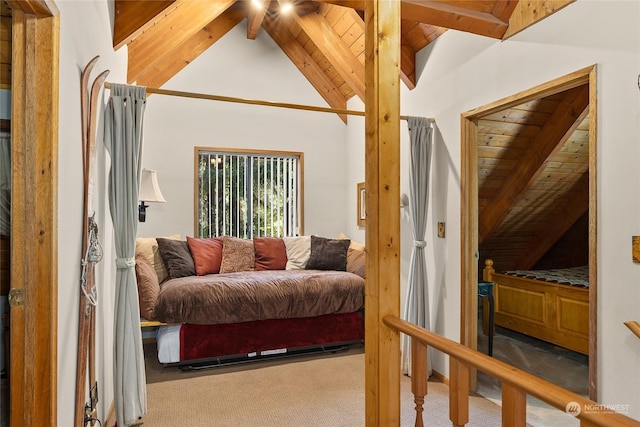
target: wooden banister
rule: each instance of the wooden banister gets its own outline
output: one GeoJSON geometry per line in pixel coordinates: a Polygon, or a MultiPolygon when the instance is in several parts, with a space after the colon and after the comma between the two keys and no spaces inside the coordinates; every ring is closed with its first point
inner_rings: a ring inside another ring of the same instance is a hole
{"type": "MultiPolygon", "coordinates": [[[[450,408],[455,406],[456,410],[450,409],[451,420],[454,426],[467,424],[468,416],[468,400],[461,399],[461,394],[468,394],[468,367],[477,369],[501,381],[503,385],[503,420],[503,425],[514,426],[526,425],[526,395],[531,395],[564,412],[567,410],[568,405],[574,405],[578,408],[597,408],[602,406],[595,402],[519,369],[403,320],[395,316],[387,316],[382,320],[387,326],[412,337],[412,345],[416,341],[450,355],[450,408]],[[466,419],[460,405],[467,406],[466,419]]],[[[640,422],[619,413],[608,413],[611,411],[591,411],[581,410],[575,417],[581,420],[581,426],[591,426],[614,427],[621,426],[640,427],[640,422]]],[[[426,364],[426,360],[412,358],[412,365],[422,363],[426,364]]]]}

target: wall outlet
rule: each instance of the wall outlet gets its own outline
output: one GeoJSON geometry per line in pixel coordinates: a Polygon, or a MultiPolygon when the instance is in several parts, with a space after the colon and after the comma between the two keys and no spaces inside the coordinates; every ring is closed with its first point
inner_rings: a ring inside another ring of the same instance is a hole
{"type": "Polygon", "coordinates": [[[444,238],[445,236],[445,223],[443,222],[438,222],[438,237],[440,238],[444,238]]]}

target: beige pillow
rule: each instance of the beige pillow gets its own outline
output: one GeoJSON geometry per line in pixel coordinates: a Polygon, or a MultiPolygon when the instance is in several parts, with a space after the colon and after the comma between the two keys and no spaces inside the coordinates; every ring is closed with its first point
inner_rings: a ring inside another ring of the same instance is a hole
{"type": "MultiPolygon", "coordinates": [[[[362,243],[351,240],[351,242],[349,248],[354,250],[363,251],[365,250],[365,243],[362,243]]],[[[349,237],[345,234],[341,232],[338,236],[337,239],[349,239],[349,237]]]]}
{"type": "Polygon", "coordinates": [[[255,270],[255,252],[253,242],[252,240],[227,236],[223,236],[222,259],[220,269],[220,274],[225,273],[247,271],[251,271],[255,270]]]}
{"type": "Polygon", "coordinates": [[[307,263],[311,254],[311,236],[300,236],[296,237],[284,237],[283,240],[284,241],[287,254],[286,270],[305,269],[307,263]]]}
{"type": "MultiPolygon", "coordinates": [[[[136,255],[142,255],[147,259],[154,269],[158,277],[159,283],[162,283],[169,276],[161,256],[155,236],[151,238],[143,238],[141,237],[136,239],[136,255]]],[[[179,235],[166,236],[165,239],[180,240],[181,236],[179,235]]]]}

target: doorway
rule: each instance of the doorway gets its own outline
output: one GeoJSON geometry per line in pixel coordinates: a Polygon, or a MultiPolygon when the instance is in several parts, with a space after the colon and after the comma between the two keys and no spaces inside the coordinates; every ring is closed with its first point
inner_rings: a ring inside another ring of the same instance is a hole
{"type": "MultiPolygon", "coordinates": [[[[596,311],[597,289],[596,241],[597,236],[596,187],[596,66],[591,66],[487,105],[462,114],[462,218],[461,222],[462,274],[461,341],[469,347],[477,350],[478,312],[478,281],[482,279],[482,270],[490,242],[495,240],[496,233],[503,235],[502,246],[492,248],[491,257],[501,259],[494,264],[497,270],[528,269],[536,264],[568,230],[554,230],[557,238],[541,239],[549,233],[549,226],[555,220],[549,215],[552,196],[556,190],[573,188],[582,189],[585,196],[570,214],[578,224],[581,217],[588,235],[584,237],[584,257],[588,265],[589,286],[588,291],[588,326],[589,398],[596,398],[596,311]],[[563,182],[551,182],[553,173],[546,173],[544,167],[564,166],[553,160],[577,128],[584,134],[585,140],[574,147],[575,158],[582,157],[580,161],[567,158],[561,163],[568,163],[563,182]],[[487,126],[503,127],[513,126],[518,132],[486,131],[487,126]],[[507,227],[500,231],[502,224],[511,224],[512,229],[520,233],[518,237],[508,239],[507,227]],[[548,180],[539,185],[539,179],[548,180]]],[[[556,202],[555,211],[562,211],[556,202]]]]}

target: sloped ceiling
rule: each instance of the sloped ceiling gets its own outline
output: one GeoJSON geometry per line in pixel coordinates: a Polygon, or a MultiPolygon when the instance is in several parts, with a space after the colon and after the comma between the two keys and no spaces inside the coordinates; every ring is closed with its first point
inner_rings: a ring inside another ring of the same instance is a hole
{"type": "MultiPolygon", "coordinates": [[[[154,88],[159,88],[237,25],[245,25],[248,44],[264,29],[332,109],[346,109],[347,100],[355,96],[365,101],[365,42],[364,1],[334,0],[314,1],[292,0],[197,0],[115,0],[114,48],[128,46],[128,82],[154,88]],[[282,6],[290,2],[293,8],[285,13],[282,6]]],[[[587,118],[588,90],[581,87],[509,109],[478,121],[479,247],[481,253],[495,259],[497,269],[530,268],[580,218],[588,211],[588,122],[587,118]]],[[[456,30],[496,39],[505,39],[573,2],[568,0],[402,0],[401,5],[401,79],[410,90],[416,86],[415,54],[448,30],[456,30]]]]}
{"type": "MultiPolygon", "coordinates": [[[[255,39],[260,28],[266,31],[269,35],[332,108],[344,109],[349,98],[357,96],[364,101],[365,82],[364,71],[364,0],[357,1],[249,0],[244,1],[228,0],[204,1],[182,0],[115,0],[114,48],[128,45],[128,82],[150,87],[160,87],[238,24],[246,25],[247,40],[255,39]],[[293,6],[287,13],[283,8],[287,2],[293,6]]],[[[531,3],[516,0],[402,0],[401,5],[401,79],[408,88],[413,89],[416,85],[415,54],[450,28],[497,39],[509,36],[572,2],[574,0],[550,0],[531,3]]]]}

